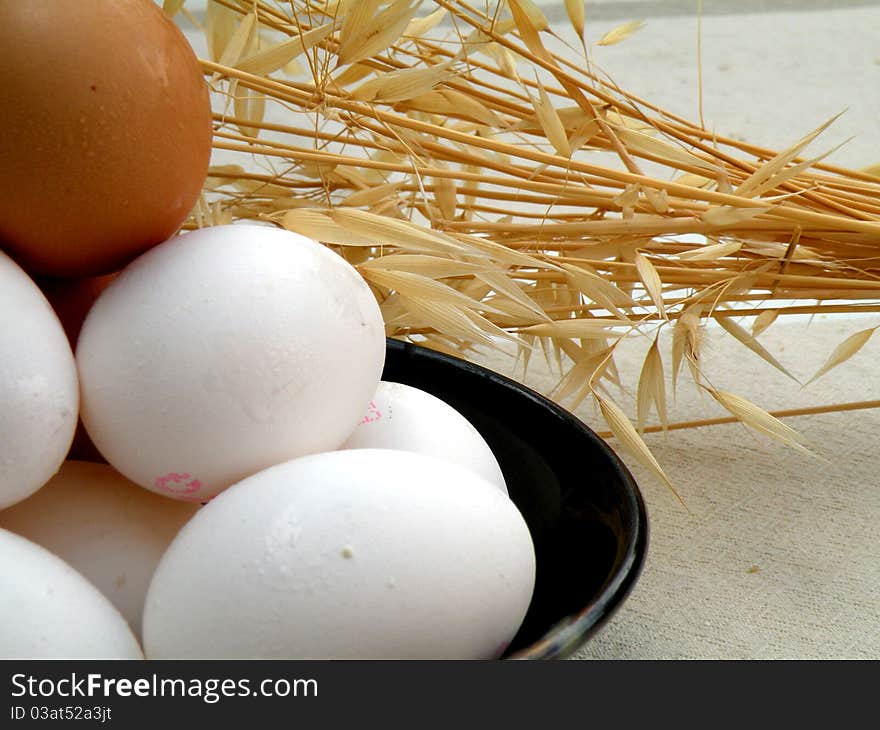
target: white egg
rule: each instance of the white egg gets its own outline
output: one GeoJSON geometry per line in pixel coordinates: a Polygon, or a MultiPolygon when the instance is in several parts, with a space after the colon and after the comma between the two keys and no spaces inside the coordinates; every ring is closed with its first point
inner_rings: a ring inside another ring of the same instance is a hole
{"type": "Polygon", "coordinates": [[[125,620],[102,593],[64,561],[33,542],[0,528],[0,658],[65,659],[142,659],[144,654],[125,620]]]}
{"type": "Polygon", "coordinates": [[[77,423],[79,396],[75,363],[67,338],[55,313],[36,285],[17,264],[0,251],[0,509],[21,501],[41,487],[58,469],[70,448],[77,423]]]}
{"type": "Polygon", "coordinates": [[[386,448],[417,452],[453,461],[471,469],[508,492],[502,471],[492,451],[477,429],[460,413],[442,400],[427,392],[404,384],[381,381],[366,413],[341,448],[346,449],[373,448],[386,448]]]}
{"type": "Polygon", "coordinates": [[[150,658],[494,658],[514,636],[525,615],[534,588],[535,558],[530,533],[515,504],[494,485],[460,465],[412,452],[364,449],[316,454],[278,465],[242,481],[206,505],[178,534],[160,563],[148,593],[144,617],[145,654],[150,658]]]}
{"type": "Polygon", "coordinates": [[[99,297],[84,323],[77,348],[82,394],[82,418],[89,435],[108,462],[134,482],[166,496],[202,502],[249,474],[301,455],[338,448],[363,414],[381,376],[385,353],[384,325],[375,297],[353,267],[324,246],[295,234],[262,225],[229,225],[199,230],[164,242],[130,264],[99,297]]]}
{"type": "Polygon", "coordinates": [[[97,587],[124,616],[135,633],[140,633],[144,599],[155,568],[174,536],[200,506],[194,504],[166,499],[140,488],[105,464],[66,461],[56,475],[33,496],[0,513],[0,527],[16,533],[40,545],[64,560],[97,587]]]}

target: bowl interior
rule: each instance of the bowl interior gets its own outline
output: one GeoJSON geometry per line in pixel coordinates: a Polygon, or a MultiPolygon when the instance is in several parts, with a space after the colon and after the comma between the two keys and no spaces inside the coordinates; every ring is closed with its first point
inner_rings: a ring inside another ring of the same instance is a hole
{"type": "Polygon", "coordinates": [[[643,499],[630,473],[610,448],[578,419],[556,404],[518,383],[479,366],[422,347],[389,339],[383,379],[416,387],[435,395],[462,413],[478,429],[494,453],[504,474],[510,496],[522,513],[531,532],[536,552],[537,568],[534,596],[522,625],[503,657],[526,659],[563,658],[575,652],[613,612],[625,598],[641,570],[647,544],[647,522],[643,499]]]}

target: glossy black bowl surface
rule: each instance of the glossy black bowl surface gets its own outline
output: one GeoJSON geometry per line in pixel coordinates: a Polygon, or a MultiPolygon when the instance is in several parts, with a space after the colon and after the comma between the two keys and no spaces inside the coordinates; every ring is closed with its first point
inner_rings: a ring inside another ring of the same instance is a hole
{"type": "Polygon", "coordinates": [[[535,545],[537,563],[535,592],[524,622],[503,658],[526,659],[557,659],[571,656],[594,634],[626,598],[641,570],[647,547],[648,527],[644,502],[634,479],[616,455],[596,434],[569,412],[521,384],[479,366],[425,348],[389,339],[383,379],[420,388],[442,399],[467,417],[485,438],[502,468],[510,495],[527,522],[535,545]]]}

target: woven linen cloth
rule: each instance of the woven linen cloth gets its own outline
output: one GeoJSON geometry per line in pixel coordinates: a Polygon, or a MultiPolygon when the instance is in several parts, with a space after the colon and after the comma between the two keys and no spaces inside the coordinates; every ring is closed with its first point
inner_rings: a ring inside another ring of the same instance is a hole
{"type": "MultiPolygon", "coordinates": [[[[614,616],[576,655],[577,659],[777,659],[879,658],[880,650],[880,410],[861,410],[790,418],[784,421],[808,439],[820,458],[811,457],[761,435],[739,423],[646,435],[645,439],[687,505],[686,510],[668,489],[610,438],[609,444],[627,463],[643,493],[649,512],[650,542],[644,570],[630,595],[614,616]]],[[[880,335],[872,339],[856,356],[805,388],[777,371],[718,327],[709,327],[705,335],[702,368],[711,383],[770,410],[880,398],[880,335]]],[[[868,318],[830,317],[779,319],[760,339],[799,381],[807,382],[844,337],[877,323],[868,318]]],[[[661,339],[671,422],[728,415],[708,394],[698,392],[684,367],[674,399],[671,392],[669,342],[661,339]]],[[[627,394],[611,388],[610,395],[634,418],[634,392],[649,339],[636,337],[619,348],[618,364],[627,394]]],[[[479,362],[546,393],[560,377],[537,352],[525,377],[506,354],[480,356],[479,362]]],[[[591,399],[574,410],[594,431],[608,428],[591,399]]]]}

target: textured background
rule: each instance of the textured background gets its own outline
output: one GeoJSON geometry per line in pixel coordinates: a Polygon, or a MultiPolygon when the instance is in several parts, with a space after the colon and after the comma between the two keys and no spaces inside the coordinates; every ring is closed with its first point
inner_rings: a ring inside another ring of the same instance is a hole
{"type": "MultiPolygon", "coordinates": [[[[877,437],[880,432],[880,412],[873,410],[785,419],[807,437],[824,460],[810,458],[758,435],[738,423],[644,437],[688,506],[687,512],[667,489],[610,441],[632,471],[643,492],[649,510],[650,544],[645,569],[633,592],[610,623],[586,645],[576,658],[880,658],[880,485],[877,437]]],[[[720,330],[712,327],[706,334],[704,370],[717,387],[732,391],[770,409],[880,398],[876,364],[880,358],[880,338],[873,340],[854,358],[804,390],[720,330]]],[[[806,381],[833,348],[843,337],[878,321],[824,318],[775,323],[761,340],[793,374],[806,381]]],[[[675,403],[670,397],[670,420],[728,415],[684,378],[675,403]]],[[[635,339],[622,349],[619,361],[623,382],[634,388],[648,342],[635,339]]],[[[545,392],[558,378],[540,358],[534,358],[525,382],[545,392]]],[[[596,431],[607,428],[591,402],[575,412],[596,431]]],[[[522,375],[505,356],[486,356],[484,363],[506,374],[522,375]]],[[[633,398],[615,392],[614,399],[634,416],[633,398]]],[[[668,341],[662,351],[668,368],[668,341]]]]}

